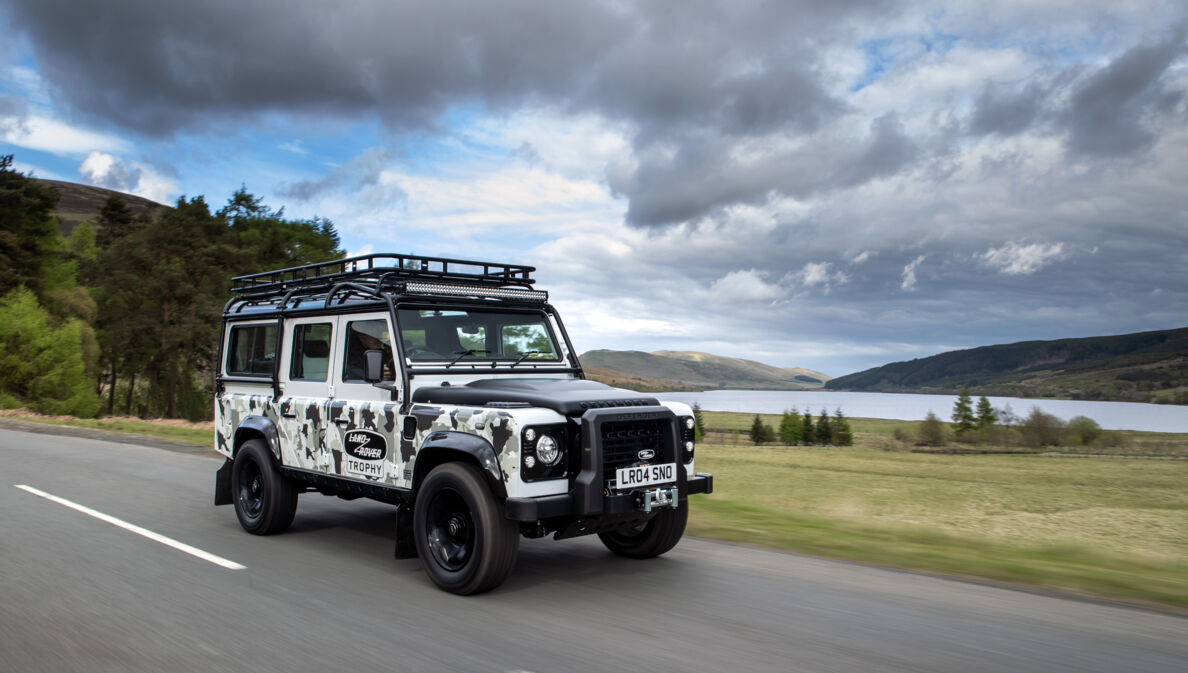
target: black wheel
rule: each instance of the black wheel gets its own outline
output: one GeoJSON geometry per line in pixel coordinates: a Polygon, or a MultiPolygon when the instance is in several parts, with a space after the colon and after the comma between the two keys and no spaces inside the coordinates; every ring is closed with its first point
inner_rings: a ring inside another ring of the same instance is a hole
{"type": "Polygon", "coordinates": [[[249,440],[238,449],[232,468],[232,491],[236,515],[242,527],[249,533],[263,535],[278,533],[287,529],[293,520],[297,503],[297,492],[292,483],[275,468],[267,447],[262,440],[249,440]]]}
{"type": "Polygon", "coordinates": [[[441,465],[431,471],[421,486],[417,495],[413,513],[415,542],[426,571],[435,584],[449,592],[464,595],[479,593],[493,589],[504,581],[513,568],[518,551],[519,533],[516,523],[505,518],[497,500],[490,492],[482,475],[473,465],[455,462],[441,465]]]}
{"type": "Polygon", "coordinates": [[[675,547],[684,533],[688,516],[688,505],[686,504],[674,509],[664,509],[643,525],[635,527],[628,527],[605,533],[599,533],[598,537],[609,550],[618,555],[633,558],[651,558],[665,553],[675,547]]]}

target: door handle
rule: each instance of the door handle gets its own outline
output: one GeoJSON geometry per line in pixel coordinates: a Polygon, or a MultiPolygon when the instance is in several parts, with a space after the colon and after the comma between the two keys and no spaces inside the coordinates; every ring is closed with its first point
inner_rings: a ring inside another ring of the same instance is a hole
{"type": "Polygon", "coordinates": [[[335,423],[344,425],[349,423],[350,421],[349,417],[342,417],[338,418],[335,418],[334,421],[335,423]]]}

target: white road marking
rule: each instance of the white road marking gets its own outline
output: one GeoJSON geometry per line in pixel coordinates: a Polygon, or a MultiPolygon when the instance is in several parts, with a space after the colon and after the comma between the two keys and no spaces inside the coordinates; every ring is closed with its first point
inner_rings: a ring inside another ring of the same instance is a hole
{"type": "Polygon", "coordinates": [[[57,503],[165,545],[227,569],[238,570],[246,569],[246,566],[240,564],[181,542],[82,505],[23,484],[15,484],[16,488],[57,503]]]}

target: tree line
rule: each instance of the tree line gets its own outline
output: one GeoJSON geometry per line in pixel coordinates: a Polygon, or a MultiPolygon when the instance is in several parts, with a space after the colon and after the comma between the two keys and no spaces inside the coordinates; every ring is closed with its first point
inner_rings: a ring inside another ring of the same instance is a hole
{"type": "Polygon", "coordinates": [[[138,216],[118,196],[109,197],[94,218],[62,236],[53,213],[59,197],[57,190],[13,169],[12,154],[0,159],[0,407],[24,406],[42,413],[92,417],[101,413],[202,420],[211,417],[211,397],[222,309],[230,295],[230,278],[236,275],[341,258],[344,254],[335,226],[327,219],[290,219],[241,187],[222,207],[213,211],[202,196],[179,198],[173,207],[138,216]]]}
{"type": "MultiPolygon", "coordinates": [[[[1102,445],[1117,441],[1117,437],[1104,431],[1096,421],[1085,416],[1077,416],[1065,421],[1034,406],[1026,417],[1018,417],[1009,406],[999,409],[994,408],[986,396],[981,396],[975,406],[968,390],[962,390],[954,404],[950,423],[946,425],[931,410],[918,428],[916,443],[927,446],[944,446],[951,439],[968,444],[996,444],[1004,446],[1018,444],[1034,448],[1049,446],[1079,446],[1102,445]]],[[[902,441],[913,440],[904,430],[896,430],[896,437],[902,441]]]]}
{"type": "Polygon", "coordinates": [[[832,416],[823,409],[815,421],[810,411],[806,409],[803,414],[794,408],[783,412],[778,429],[764,423],[757,413],[754,419],[749,434],[750,440],[757,445],[777,441],[787,445],[800,445],[849,446],[853,445],[853,433],[848,420],[838,407],[832,416]]]}

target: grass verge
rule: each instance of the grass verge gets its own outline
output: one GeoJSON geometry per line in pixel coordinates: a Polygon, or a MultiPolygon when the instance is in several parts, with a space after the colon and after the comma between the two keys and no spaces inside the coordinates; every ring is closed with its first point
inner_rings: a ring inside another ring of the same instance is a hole
{"type": "Polygon", "coordinates": [[[1118,555],[1104,554],[1073,545],[1019,546],[990,540],[950,535],[935,530],[902,526],[873,525],[788,512],[780,512],[724,500],[698,499],[694,504],[688,532],[699,536],[760,545],[838,559],[1071,590],[1100,596],[1165,604],[1188,609],[1188,565],[1147,563],[1118,555]]]}
{"type": "Polygon", "coordinates": [[[694,499],[689,529],[692,534],[860,562],[1065,589],[1114,598],[1154,602],[1188,609],[1188,495],[1181,486],[1188,478],[1188,460],[1075,459],[1035,455],[939,455],[880,450],[862,446],[839,448],[702,444],[698,446],[697,468],[715,474],[715,493],[694,499]]]}
{"type": "Polygon", "coordinates": [[[0,416],[17,420],[44,424],[95,429],[112,432],[141,435],[196,445],[211,445],[213,441],[213,423],[190,423],[175,421],[147,420],[123,417],[99,419],[82,419],[59,416],[44,416],[21,410],[5,410],[0,416]]]}

